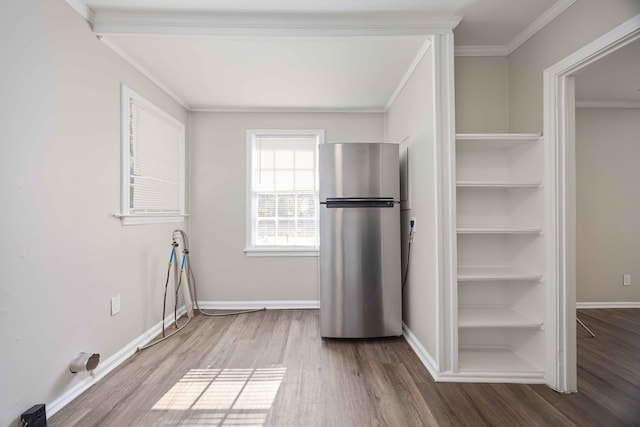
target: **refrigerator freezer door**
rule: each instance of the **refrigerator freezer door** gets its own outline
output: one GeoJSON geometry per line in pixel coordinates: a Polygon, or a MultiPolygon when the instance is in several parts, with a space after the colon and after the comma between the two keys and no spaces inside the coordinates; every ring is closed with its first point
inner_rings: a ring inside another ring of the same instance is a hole
{"type": "Polygon", "coordinates": [[[323,144],[319,145],[320,187],[320,201],[324,202],[328,198],[340,198],[391,197],[394,201],[399,201],[399,146],[395,144],[361,143],[347,143],[343,144],[323,144]]]}
{"type": "Polygon", "coordinates": [[[330,208],[322,205],[320,212],[322,226],[320,234],[321,244],[320,267],[321,289],[320,328],[322,337],[335,338],[366,338],[390,336],[398,336],[402,334],[399,217],[399,204],[392,207],[346,207],[330,208]]]}

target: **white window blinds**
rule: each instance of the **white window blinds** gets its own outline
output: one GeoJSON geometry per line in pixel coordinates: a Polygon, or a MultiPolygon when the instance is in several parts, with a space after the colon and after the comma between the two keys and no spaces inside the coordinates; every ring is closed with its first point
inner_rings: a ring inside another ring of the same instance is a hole
{"type": "Polygon", "coordinates": [[[306,133],[301,130],[299,134],[261,134],[257,132],[252,135],[251,172],[252,187],[251,192],[251,221],[252,247],[318,247],[318,193],[317,148],[321,138],[316,132],[306,133]]]}
{"type": "Polygon", "coordinates": [[[179,215],[184,213],[184,126],[132,91],[125,90],[124,106],[128,109],[128,143],[123,146],[128,152],[127,170],[125,177],[126,206],[125,215],[179,215]]]}

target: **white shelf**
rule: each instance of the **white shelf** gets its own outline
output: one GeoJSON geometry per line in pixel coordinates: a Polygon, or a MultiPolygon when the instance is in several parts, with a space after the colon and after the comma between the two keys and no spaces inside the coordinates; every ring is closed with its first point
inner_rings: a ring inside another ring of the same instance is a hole
{"type": "Polygon", "coordinates": [[[486,308],[459,308],[458,313],[458,324],[459,328],[515,328],[538,329],[542,326],[542,322],[532,319],[521,313],[508,308],[494,308],[496,307],[486,308]]]}
{"type": "Polygon", "coordinates": [[[542,275],[528,272],[508,267],[487,267],[465,266],[459,266],[457,276],[459,282],[476,281],[541,281],[543,277],[542,275]]]}
{"type": "Polygon", "coordinates": [[[541,370],[512,351],[508,349],[477,349],[461,348],[459,352],[459,371],[464,372],[485,372],[542,374],[541,370]]]}
{"type": "Polygon", "coordinates": [[[456,134],[456,142],[471,143],[484,148],[497,149],[508,149],[523,144],[539,141],[541,137],[539,134],[456,134]]]}
{"type": "Polygon", "coordinates": [[[539,234],[543,231],[541,227],[494,226],[481,226],[459,225],[457,229],[457,234],[539,234]]]}
{"type": "Polygon", "coordinates": [[[542,187],[542,182],[512,182],[490,181],[457,181],[457,188],[484,189],[515,189],[538,188],[542,187]]]}
{"type": "Polygon", "coordinates": [[[541,133],[472,133],[457,133],[456,136],[456,140],[493,140],[516,141],[536,141],[541,138],[541,133]]]}

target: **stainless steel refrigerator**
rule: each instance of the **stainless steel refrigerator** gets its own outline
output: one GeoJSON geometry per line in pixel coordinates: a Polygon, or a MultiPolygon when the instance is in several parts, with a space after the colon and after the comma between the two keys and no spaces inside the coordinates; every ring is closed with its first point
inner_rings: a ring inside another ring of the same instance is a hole
{"type": "Polygon", "coordinates": [[[402,313],[400,243],[399,180],[399,146],[395,144],[369,143],[343,143],[339,144],[323,144],[319,146],[320,196],[320,273],[321,293],[320,322],[321,336],[328,338],[367,338],[402,335],[402,313]]]}

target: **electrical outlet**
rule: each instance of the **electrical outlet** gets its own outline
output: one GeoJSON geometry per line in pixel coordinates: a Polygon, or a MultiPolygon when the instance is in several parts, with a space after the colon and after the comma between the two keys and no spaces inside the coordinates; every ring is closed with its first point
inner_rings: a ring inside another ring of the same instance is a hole
{"type": "Polygon", "coordinates": [[[631,284],[631,275],[627,274],[623,275],[623,285],[626,286],[630,286],[631,284]]]}
{"type": "Polygon", "coordinates": [[[413,223],[413,232],[415,233],[417,230],[417,222],[415,217],[411,217],[409,220],[409,226],[411,229],[411,223],[413,223]]]}
{"type": "Polygon", "coordinates": [[[121,299],[120,295],[118,295],[111,298],[111,316],[114,316],[120,312],[121,303],[121,299]]]}

